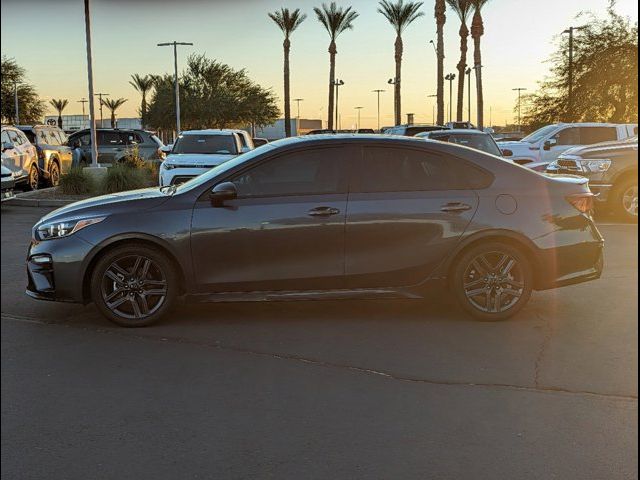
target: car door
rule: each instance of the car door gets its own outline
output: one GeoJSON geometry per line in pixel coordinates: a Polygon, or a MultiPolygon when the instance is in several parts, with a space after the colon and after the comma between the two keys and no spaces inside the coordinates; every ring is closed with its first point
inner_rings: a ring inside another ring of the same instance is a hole
{"type": "Polygon", "coordinates": [[[113,163],[121,158],[126,147],[125,142],[125,136],[118,131],[111,131],[108,130],[104,131],[98,131],[97,135],[99,156],[99,163],[113,163]]]}
{"type": "Polygon", "coordinates": [[[573,126],[567,126],[556,133],[546,142],[543,145],[541,155],[541,161],[549,163],[557,158],[560,154],[569,149],[582,144],[580,137],[580,128],[573,126]]]}
{"type": "Polygon", "coordinates": [[[10,141],[13,146],[13,157],[15,160],[15,164],[20,177],[24,177],[28,175],[32,162],[32,155],[29,146],[33,147],[29,142],[25,143],[22,137],[20,136],[18,131],[13,129],[9,129],[8,133],[10,141]]]}
{"type": "Polygon", "coordinates": [[[192,219],[191,245],[195,277],[200,291],[240,291],[313,290],[342,288],[344,277],[344,232],[347,197],[347,167],[353,150],[347,147],[307,148],[294,151],[266,154],[268,158],[226,180],[235,183],[239,198],[226,202],[223,208],[212,207],[207,191],[195,206],[192,219]]]}
{"type": "Polygon", "coordinates": [[[348,202],[345,241],[345,271],[347,288],[393,287],[415,285],[428,278],[436,267],[451,252],[473,217],[478,205],[478,196],[468,186],[467,175],[482,171],[467,162],[439,154],[429,149],[381,146],[368,146],[364,148],[360,166],[354,170],[348,202]]]}

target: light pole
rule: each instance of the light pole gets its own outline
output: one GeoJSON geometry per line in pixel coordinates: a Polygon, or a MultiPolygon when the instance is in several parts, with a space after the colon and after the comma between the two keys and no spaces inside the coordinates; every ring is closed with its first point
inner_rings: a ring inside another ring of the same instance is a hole
{"type": "Polygon", "coordinates": [[[90,133],[91,155],[91,164],[92,168],[97,168],[98,164],[97,139],[95,125],[94,91],[93,86],[92,54],[91,45],[91,36],[90,9],[89,0],[84,0],[85,26],[87,61],[88,87],[90,122],[90,133]]]}
{"type": "Polygon", "coordinates": [[[567,114],[567,120],[572,122],[573,118],[573,61],[574,39],[574,31],[578,31],[584,29],[584,26],[578,27],[574,27],[572,26],[562,32],[564,34],[569,34],[569,57],[568,80],[568,91],[567,114]]]}
{"type": "Polygon", "coordinates": [[[160,43],[156,46],[173,46],[174,54],[174,71],[175,93],[176,119],[176,134],[179,135],[181,130],[180,119],[180,110],[179,87],[178,73],[177,58],[177,45],[192,46],[194,43],[184,42],[175,42],[164,43],[160,43]]]}
{"type": "Polygon", "coordinates": [[[357,130],[360,129],[361,111],[364,107],[360,106],[356,106],[358,107],[354,107],[357,111],[357,123],[356,128],[357,130]]]}
{"type": "Polygon", "coordinates": [[[452,118],[452,89],[453,81],[455,80],[456,76],[454,73],[450,73],[445,76],[445,80],[448,80],[450,84],[449,108],[449,122],[451,122],[452,118]]]}
{"type": "Polygon", "coordinates": [[[528,89],[524,88],[518,87],[520,88],[515,88],[511,90],[519,92],[518,93],[518,126],[520,132],[521,130],[521,92],[526,90],[528,89]]]}
{"type": "MultiPolygon", "coordinates": [[[[435,104],[432,104],[432,124],[434,125],[436,124],[435,117],[435,104]]],[[[437,94],[432,94],[434,95],[428,95],[428,98],[437,98],[437,94]]]]}
{"type": "Polygon", "coordinates": [[[388,84],[394,86],[394,124],[399,125],[401,121],[399,108],[400,107],[397,102],[398,95],[395,94],[395,92],[398,92],[400,87],[400,78],[395,77],[388,80],[388,84]]]}
{"type": "Polygon", "coordinates": [[[103,96],[108,96],[111,94],[105,93],[95,93],[94,95],[99,97],[100,117],[100,128],[104,128],[103,121],[103,96]]]}
{"type": "Polygon", "coordinates": [[[468,83],[468,119],[469,125],[471,122],[471,73],[472,69],[470,67],[466,69],[465,74],[467,75],[468,83]]]}
{"type": "Polygon", "coordinates": [[[429,41],[429,42],[432,46],[434,50],[437,56],[437,49],[434,41],[432,40],[429,41]]]}
{"type": "Polygon", "coordinates": [[[338,130],[339,128],[338,124],[339,120],[339,114],[338,109],[339,105],[338,101],[339,97],[339,87],[343,86],[345,83],[343,80],[337,79],[332,83],[335,87],[335,129],[338,130]]]}
{"type": "Polygon", "coordinates": [[[19,111],[18,90],[18,81],[14,82],[14,98],[15,118],[15,123],[16,125],[20,123],[19,120],[19,111]]]}
{"type": "Polygon", "coordinates": [[[297,98],[293,100],[297,103],[297,118],[299,121],[300,117],[300,102],[304,101],[304,99],[302,98],[297,98]]]}
{"type": "Polygon", "coordinates": [[[386,90],[381,89],[377,89],[372,91],[372,92],[377,94],[377,119],[378,133],[380,130],[380,94],[386,91],[386,90]]]}
{"type": "Polygon", "coordinates": [[[84,120],[85,114],[85,105],[88,101],[87,99],[83,98],[80,100],[76,102],[83,104],[82,105],[82,115],[81,128],[83,128],[85,119],[84,120]]]}

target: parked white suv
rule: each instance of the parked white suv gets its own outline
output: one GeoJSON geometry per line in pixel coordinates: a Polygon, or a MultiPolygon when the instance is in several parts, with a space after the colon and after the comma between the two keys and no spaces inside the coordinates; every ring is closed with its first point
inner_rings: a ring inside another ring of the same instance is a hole
{"type": "Polygon", "coordinates": [[[519,141],[503,142],[498,142],[499,148],[509,150],[514,154],[509,158],[516,163],[538,171],[545,171],[548,164],[555,160],[559,155],[570,148],[609,141],[623,140],[637,134],[637,125],[630,125],[599,123],[559,123],[542,127],[519,141]]]}
{"type": "Polygon", "coordinates": [[[178,137],[174,144],[161,149],[167,156],[160,166],[159,177],[160,186],[179,184],[183,183],[229,160],[246,151],[253,149],[251,138],[246,132],[237,130],[201,130],[183,131],[178,137]],[[245,133],[246,137],[241,133],[245,133]]]}
{"type": "Polygon", "coordinates": [[[11,171],[16,185],[26,184],[29,189],[37,189],[39,185],[39,178],[38,157],[36,147],[32,145],[23,132],[12,126],[1,126],[1,137],[2,163],[4,167],[11,171]]]}

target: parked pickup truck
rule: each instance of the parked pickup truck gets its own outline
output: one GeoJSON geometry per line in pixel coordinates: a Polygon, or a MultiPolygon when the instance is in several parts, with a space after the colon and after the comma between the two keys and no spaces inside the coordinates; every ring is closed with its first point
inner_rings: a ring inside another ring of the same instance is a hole
{"type": "Polygon", "coordinates": [[[623,141],[609,142],[567,150],[548,166],[546,172],[550,174],[573,174],[588,177],[590,189],[596,194],[596,206],[631,221],[637,221],[638,211],[638,136],[623,141]]]}
{"type": "Polygon", "coordinates": [[[548,164],[557,158],[563,152],[573,147],[590,145],[610,141],[620,141],[637,135],[637,125],[627,124],[592,123],[559,123],[542,127],[519,141],[505,142],[498,142],[498,146],[503,150],[507,149],[513,152],[512,161],[537,171],[545,171],[548,164]]]}

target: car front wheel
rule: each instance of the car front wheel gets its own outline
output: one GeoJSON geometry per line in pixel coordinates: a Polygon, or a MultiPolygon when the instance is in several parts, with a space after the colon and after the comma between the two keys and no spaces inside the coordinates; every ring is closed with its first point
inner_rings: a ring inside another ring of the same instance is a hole
{"type": "Polygon", "coordinates": [[[508,319],[520,311],[529,300],[532,290],[533,277],[530,262],[519,250],[508,244],[497,242],[491,242],[477,245],[464,252],[455,264],[451,280],[454,294],[462,307],[476,319],[484,321],[499,321],[508,319]]]}
{"type": "Polygon", "coordinates": [[[614,214],[628,221],[637,222],[638,218],[638,185],[637,178],[629,178],[618,185],[615,189],[613,197],[614,206],[613,206],[614,214]]]}
{"type": "Polygon", "coordinates": [[[50,167],[49,172],[49,182],[50,186],[55,187],[59,185],[60,177],[60,169],[57,163],[58,162],[53,162],[50,167]]]}
{"type": "Polygon", "coordinates": [[[37,190],[39,187],[40,179],[38,169],[36,165],[32,165],[29,171],[28,181],[27,185],[30,190],[37,190]]]}
{"type": "Polygon", "coordinates": [[[177,283],[175,271],[171,262],[163,253],[149,246],[132,244],[118,247],[108,252],[99,259],[93,271],[91,282],[92,299],[102,314],[112,322],[125,327],[136,327],[147,326],[157,322],[169,311],[175,299],[177,291],[177,283]]]}

